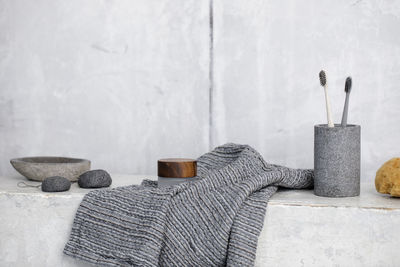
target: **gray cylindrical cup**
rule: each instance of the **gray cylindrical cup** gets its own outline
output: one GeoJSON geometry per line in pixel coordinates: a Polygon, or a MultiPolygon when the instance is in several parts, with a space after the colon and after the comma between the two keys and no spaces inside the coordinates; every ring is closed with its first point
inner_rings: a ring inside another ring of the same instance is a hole
{"type": "Polygon", "coordinates": [[[335,125],[335,127],[328,127],[326,124],[314,126],[314,194],[318,196],[331,197],[347,197],[358,196],[360,193],[360,139],[361,127],[358,125],[347,125],[345,128],[340,125],[335,125]]]}

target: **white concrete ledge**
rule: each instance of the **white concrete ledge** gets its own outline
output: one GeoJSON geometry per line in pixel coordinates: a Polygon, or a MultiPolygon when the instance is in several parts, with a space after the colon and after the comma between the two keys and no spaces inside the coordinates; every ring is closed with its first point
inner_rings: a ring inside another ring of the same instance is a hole
{"type": "Polygon", "coordinates": [[[269,203],[263,230],[260,236],[258,245],[256,266],[399,266],[400,224],[400,198],[393,198],[377,193],[372,182],[371,184],[362,184],[360,197],[342,198],[326,198],[315,196],[312,190],[282,190],[273,196],[269,203]]]}
{"type": "MultiPolygon", "coordinates": [[[[400,200],[376,193],[372,185],[364,185],[360,197],[335,199],[316,197],[311,190],[282,190],[273,196],[269,203],[264,227],[259,240],[256,266],[398,266],[396,261],[397,251],[400,244],[400,200]]],[[[17,188],[17,182],[26,180],[21,177],[0,177],[0,266],[89,266],[85,263],[76,261],[62,254],[62,250],[68,237],[75,212],[82,198],[89,190],[79,188],[75,183],[69,192],[55,193],[45,193],[36,188],[17,188]]],[[[113,187],[140,183],[143,178],[153,178],[148,176],[113,175],[113,187]]],[[[39,184],[34,182],[26,182],[32,184],[39,184]]]]}

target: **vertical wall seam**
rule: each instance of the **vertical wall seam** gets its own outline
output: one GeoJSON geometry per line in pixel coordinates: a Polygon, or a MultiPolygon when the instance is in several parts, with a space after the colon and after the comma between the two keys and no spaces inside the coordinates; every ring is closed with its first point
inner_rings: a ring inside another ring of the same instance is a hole
{"type": "Polygon", "coordinates": [[[213,147],[214,143],[213,136],[213,129],[214,125],[213,116],[213,100],[214,80],[214,75],[213,77],[214,71],[214,34],[213,7],[213,0],[209,0],[209,149],[210,151],[213,147]]]}

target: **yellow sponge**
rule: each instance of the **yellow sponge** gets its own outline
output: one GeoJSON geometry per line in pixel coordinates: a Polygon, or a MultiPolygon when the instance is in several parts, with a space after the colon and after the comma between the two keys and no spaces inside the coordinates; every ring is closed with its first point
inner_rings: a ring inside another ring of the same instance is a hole
{"type": "Polygon", "coordinates": [[[376,190],[380,193],[386,194],[390,194],[391,196],[400,197],[400,158],[393,158],[382,165],[382,167],[377,171],[375,180],[375,184],[376,190]]]}

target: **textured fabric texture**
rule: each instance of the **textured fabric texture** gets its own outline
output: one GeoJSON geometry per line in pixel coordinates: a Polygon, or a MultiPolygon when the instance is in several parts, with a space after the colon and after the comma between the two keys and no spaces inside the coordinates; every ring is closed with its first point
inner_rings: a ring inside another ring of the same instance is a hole
{"type": "Polygon", "coordinates": [[[64,249],[65,254],[99,265],[110,266],[254,266],[258,237],[262,229],[268,200],[276,191],[279,186],[290,188],[306,188],[313,185],[313,170],[292,169],[266,163],[258,152],[246,145],[227,144],[216,148],[198,159],[198,175],[200,180],[167,188],[158,189],[156,182],[146,180],[139,186],[129,186],[106,190],[97,190],[89,192],[82,201],[76,215],[69,240],[64,249]]]}

